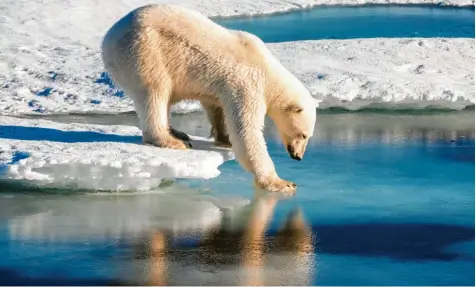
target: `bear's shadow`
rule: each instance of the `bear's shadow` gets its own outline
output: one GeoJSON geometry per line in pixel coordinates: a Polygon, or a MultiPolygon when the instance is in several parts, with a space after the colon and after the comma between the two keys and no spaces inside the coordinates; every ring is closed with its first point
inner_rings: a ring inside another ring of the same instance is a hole
{"type": "Polygon", "coordinates": [[[66,143],[76,143],[99,142],[116,142],[141,144],[141,136],[128,136],[113,134],[108,134],[90,131],[66,131],[49,128],[17,126],[1,125],[0,128],[0,138],[5,139],[33,141],[46,141],[66,143]]]}
{"type": "MultiPolygon", "coordinates": [[[[132,136],[112,134],[90,131],[65,131],[56,129],[39,127],[12,126],[10,125],[0,125],[0,139],[5,139],[31,141],[45,141],[65,143],[77,143],[100,142],[116,142],[142,145],[142,136],[132,136]]],[[[222,153],[230,151],[230,149],[214,146],[213,142],[205,140],[196,139],[192,139],[191,142],[193,150],[215,151],[222,153]]]]}

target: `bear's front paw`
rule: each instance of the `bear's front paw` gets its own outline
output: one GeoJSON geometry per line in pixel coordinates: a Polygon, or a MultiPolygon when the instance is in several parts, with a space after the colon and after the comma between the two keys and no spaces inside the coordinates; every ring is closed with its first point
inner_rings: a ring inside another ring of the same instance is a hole
{"type": "Polygon", "coordinates": [[[297,185],[295,183],[288,181],[282,179],[278,177],[274,177],[270,179],[261,180],[256,182],[257,186],[262,189],[271,192],[279,192],[292,195],[296,192],[297,185]]]}
{"type": "Polygon", "coordinates": [[[173,138],[166,138],[168,139],[158,140],[143,140],[144,144],[147,144],[162,148],[178,149],[181,150],[187,149],[192,147],[190,143],[188,142],[184,142],[180,140],[173,138]]]}

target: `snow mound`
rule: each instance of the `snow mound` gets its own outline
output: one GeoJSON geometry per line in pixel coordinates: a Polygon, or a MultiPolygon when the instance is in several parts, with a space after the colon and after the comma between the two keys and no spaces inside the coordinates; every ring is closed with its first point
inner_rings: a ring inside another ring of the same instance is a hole
{"type": "Polygon", "coordinates": [[[429,39],[411,38],[397,39],[378,38],[376,39],[307,41],[290,42],[268,45],[275,55],[302,81],[319,103],[319,109],[338,107],[353,110],[368,108],[437,108],[462,109],[475,104],[474,76],[474,39],[451,39],[437,38],[429,39]]]}
{"type": "Polygon", "coordinates": [[[209,179],[219,175],[218,165],[233,158],[231,150],[215,147],[211,141],[191,136],[194,149],[184,150],[163,149],[141,144],[141,133],[138,128],[127,126],[110,126],[75,124],[63,124],[42,120],[30,120],[3,116],[0,127],[0,179],[6,181],[18,181],[43,187],[103,190],[147,190],[158,186],[164,180],[179,178],[198,178],[209,179]]]}

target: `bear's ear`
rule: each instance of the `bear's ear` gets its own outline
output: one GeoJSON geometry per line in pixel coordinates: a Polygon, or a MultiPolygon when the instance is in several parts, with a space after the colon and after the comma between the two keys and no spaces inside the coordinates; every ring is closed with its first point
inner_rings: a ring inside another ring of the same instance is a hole
{"type": "Polygon", "coordinates": [[[285,108],[286,113],[287,112],[294,113],[299,113],[303,111],[303,108],[299,106],[295,105],[290,105],[285,108]]]}

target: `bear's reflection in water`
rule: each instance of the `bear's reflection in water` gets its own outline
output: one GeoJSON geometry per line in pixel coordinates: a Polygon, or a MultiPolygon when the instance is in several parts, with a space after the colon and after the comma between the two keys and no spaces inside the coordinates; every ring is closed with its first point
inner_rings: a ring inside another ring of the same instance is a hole
{"type": "Polygon", "coordinates": [[[144,274],[138,275],[144,278],[137,278],[139,282],[130,282],[134,284],[151,285],[300,285],[307,285],[312,284],[316,268],[315,263],[312,232],[299,210],[289,213],[284,223],[278,231],[271,234],[267,234],[268,227],[279,199],[277,195],[267,194],[257,191],[251,204],[241,211],[238,220],[225,216],[219,225],[205,232],[189,247],[179,247],[174,245],[173,240],[166,231],[152,230],[147,239],[135,245],[133,249],[135,260],[143,260],[146,266],[144,274]]]}
{"type": "MultiPolygon", "coordinates": [[[[299,211],[288,214],[275,211],[281,196],[257,190],[250,200],[209,195],[180,187],[177,183],[157,194],[91,195],[74,194],[61,196],[53,195],[36,196],[17,194],[3,197],[0,203],[0,210],[9,215],[8,228],[9,252],[6,259],[25,260],[27,266],[34,269],[36,265],[30,262],[32,249],[24,248],[31,245],[42,267],[38,271],[39,276],[45,275],[49,282],[60,282],[49,274],[58,268],[58,259],[65,269],[65,278],[74,281],[77,276],[94,280],[98,278],[110,280],[110,285],[307,285],[313,281],[315,268],[312,232],[299,211]]],[[[12,268],[20,276],[28,276],[23,270],[12,268]]],[[[22,285],[31,281],[27,277],[22,285]]]]}

